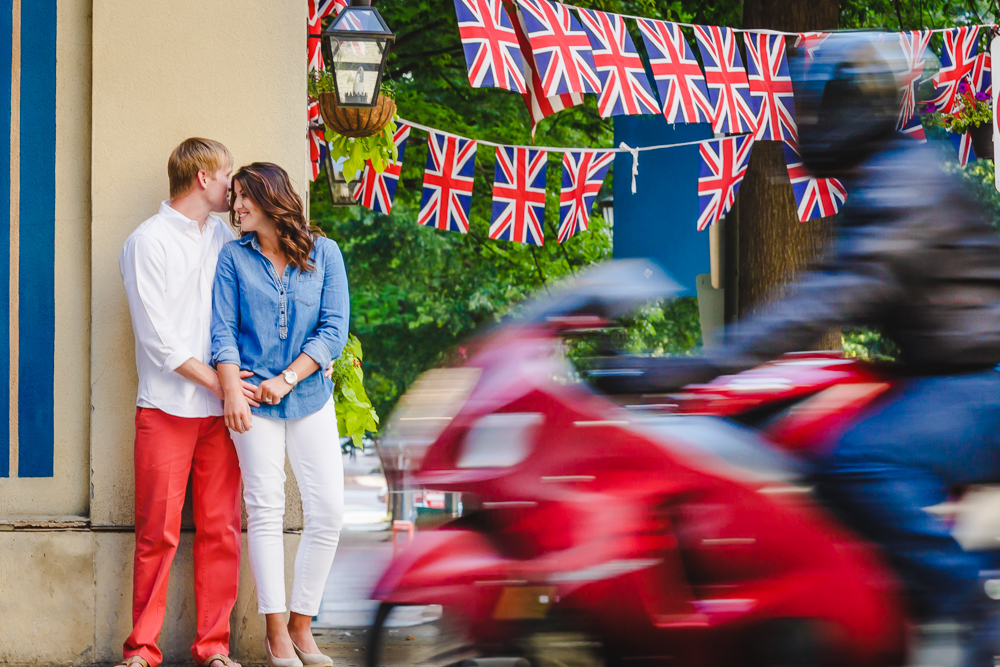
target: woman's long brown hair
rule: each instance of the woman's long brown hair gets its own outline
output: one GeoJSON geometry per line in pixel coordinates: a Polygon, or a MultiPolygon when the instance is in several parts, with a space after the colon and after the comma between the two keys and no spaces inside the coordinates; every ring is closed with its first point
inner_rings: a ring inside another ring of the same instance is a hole
{"type": "Polygon", "coordinates": [[[302,200],[294,190],[286,171],[276,164],[264,162],[256,162],[240,168],[233,176],[233,187],[230,197],[230,220],[234,227],[239,227],[239,220],[235,210],[235,184],[239,182],[244,197],[249,198],[268,216],[276,222],[279,243],[290,264],[299,270],[309,272],[314,269],[309,257],[312,251],[317,230],[311,228],[305,218],[302,200]]]}

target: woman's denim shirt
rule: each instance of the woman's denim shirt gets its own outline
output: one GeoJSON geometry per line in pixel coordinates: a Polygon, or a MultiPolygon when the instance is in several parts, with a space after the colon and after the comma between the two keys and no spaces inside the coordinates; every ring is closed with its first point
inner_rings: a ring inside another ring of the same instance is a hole
{"type": "Polygon", "coordinates": [[[250,408],[253,415],[281,419],[299,419],[320,410],[332,396],[333,384],[324,374],[331,360],[339,357],[347,341],[349,317],[349,291],[343,258],[337,243],[324,237],[316,237],[310,259],[315,269],[309,273],[287,265],[280,279],[273,264],[262,253],[254,232],[223,246],[218,262],[213,295],[212,356],[215,363],[232,363],[255,374],[246,380],[254,384],[280,375],[303,351],[320,366],[318,371],[304,378],[277,404],[250,408]]]}

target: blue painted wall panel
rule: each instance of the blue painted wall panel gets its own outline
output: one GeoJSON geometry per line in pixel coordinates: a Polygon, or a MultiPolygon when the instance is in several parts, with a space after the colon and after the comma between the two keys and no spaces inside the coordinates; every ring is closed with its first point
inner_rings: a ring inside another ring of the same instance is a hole
{"type": "Polygon", "coordinates": [[[54,286],[55,130],[56,80],[56,0],[33,0],[21,3],[21,63],[19,257],[19,314],[18,477],[51,477],[53,473],[54,286]]]}
{"type": "Polygon", "coordinates": [[[9,308],[10,238],[10,146],[12,27],[13,0],[0,0],[0,218],[8,220],[8,228],[0,233],[0,304],[4,304],[0,309],[0,477],[9,477],[10,472],[9,405],[9,383],[10,365],[9,308]]]}
{"type": "MultiPolygon", "coordinates": [[[[700,161],[697,145],[640,152],[636,195],[631,193],[632,156],[628,153],[616,153],[614,170],[614,233],[613,258],[654,258],[686,289],[685,296],[696,296],[696,275],[710,272],[709,244],[708,231],[698,232],[696,226],[698,215],[697,183],[700,161]]],[[[680,143],[713,137],[710,124],[668,124],[663,116],[617,116],[614,120],[615,146],[623,141],[633,147],[680,143]]]]}

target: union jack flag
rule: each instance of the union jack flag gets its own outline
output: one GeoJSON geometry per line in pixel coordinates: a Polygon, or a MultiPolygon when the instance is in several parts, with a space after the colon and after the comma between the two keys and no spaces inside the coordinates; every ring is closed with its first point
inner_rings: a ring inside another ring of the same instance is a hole
{"type": "Polygon", "coordinates": [[[972,145],[971,136],[969,133],[958,134],[954,133],[949,133],[949,137],[958,154],[958,161],[961,167],[965,167],[971,161],[978,159],[975,155],[972,145]]]}
{"type": "Polygon", "coordinates": [[[775,35],[756,32],[746,32],[744,36],[747,52],[749,92],[752,97],[759,97],[759,111],[756,118],[757,130],[754,139],[779,140],[797,140],[792,83],[785,54],[785,41],[783,35],[775,35]]]}
{"type": "Polygon", "coordinates": [[[902,94],[897,123],[897,128],[903,131],[905,127],[912,126],[911,119],[916,115],[916,94],[925,63],[923,57],[933,33],[929,30],[911,31],[899,33],[898,38],[903,57],[903,69],[895,74],[902,94]]]}
{"type": "Polygon", "coordinates": [[[607,172],[614,159],[614,153],[610,151],[581,151],[563,153],[562,187],[560,197],[560,220],[558,232],[558,242],[563,243],[577,233],[587,230],[591,210],[607,172]]]}
{"type": "Polygon", "coordinates": [[[812,60],[816,51],[821,45],[831,34],[830,32],[805,32],[797,35],[796,40],[793,46],[797,49],[802,48],[807,62],[812,60]]]}
{"type": "Polygon", "coordinates": [[[547,0],[520,0],[519,5],[521,9],[530,46],[533,53],[545,96],[550,97],[563,93],[599,93],[601,88],[600,78],[596,71],[589,38],[579,22],[565,5],[547,0]]]}
{"type": "Polygon", "coordinates": [[[926,143],[926,134],[919,116],[915,114],[910,119],[900,130],[905,135],[921,143],[926,143]]]}
{"type": "Polygon", "coordinates": [[[977,48],[978,26],[967,26],[943,32],[944,44],[941,57],[941,66],[938,72],[931,80],[935,87],[934,97],[927,102],[934,104],[937,110],[947,113],[952,111],[957,96],[959,83],[971,74],[975,65],[975,57],[977,48]]]}
{"type": "Polygon", "coordinates": [[[988,95],[991,94],[991,53],[985,52],[978,55],[975,60],[971,74],[973,88],[977,91],[988,95]]]}
{"type": "Polygon", "coordinates": [[[418,224],[467,234],[469,226],[469,214],[473,187],[475,156],[477,144],[472,140],[435,132],[428,132],[428,156],[424,177],[421,209],[418,215],[418,224]]]}
{"type": "Polygon", "coordinates": [[[320,129],[322,125],[322,120],[317,100],[310,100],[308,106],[308,124],[307,135],[309,143],[311,170],[311,181],[315,181],[324,162],[327,148],[324,131],[320,129]]]}
{"type": "Polygon", "coordinates": [[[544,245],[544,213],[546,194],[546,152],[525,147],[500,146],[496,152],[496,166],[493,193],[492,222],[489,231],[489,238],[538,245],[544,245]]]}
{"type": "Polygon", "coordinates": [[[309,0],[308,9],[308,36],[307,41],[308,67],[309,71],[320,71],[325,67],[321,50],[321,40],[319,36],[322,31],[322,19],[334,12],[338,13],[348,4],[348,0],[309,0]]]}
{"type": "Polygon", "coordinates": [[[579,15],[590,36],[595,64],[601,79],[601,92],[598,102],[599,114],[603,117],[622,115],[659,114],[660,107],[649,85],[641,59],[632,40],[622,16],[594,10],[580,9],[579,15]]]}
{"type": "Polygon", "coordinates": [[[713,26],[695,26],[694,31],[703,59],[706,80],[714,110],[712,119],[714,132],[739,133],[756,131],[756,102],[750,97],[748,80],[736,42],[734,31],[728,28],[713,26]]]}
{"type": "Polygon", "coordinates": [[[696,228],[700,231],[717,222],[729,211],[735,200],[736,193],[745,174],[753,142],[752,135],[746,135],[700,142],[701,164],[698,184],[699,206],[699,215],[696,228]]]}
{"type": "Polygon", "coordinates": [[[583,103],[584,97],[582,93],[566,93],[550,97],[545,96],[535,61],[526,34],[522,12],[518,11],[515,17],[514,29],[520,46],[524,68],[524,77],[528,85],[527,91],[522,95],[531,118],[531,129],[533,138],[538,124],[542,119],[566,108],[572,107],[583,103]]]}
{"type": "Polygon", "coordinates": [[[391,210],[402,166],[406,142],[412,129],[408,124],[400,123],[394,135],[394,142],[398,150],[397,160],[387,166],[385,170],[380,173],[375,170],[370,160],[366,162],[364,172],[353,193],[353,197],[363,206],[379,213],[388,215],[391,210]]]}
{"type": "Polygon", "coordinates": [[[835,215],[846,200],[848,194],[842,183],[836,178],[815,178],[804,167],[801,158],[795,148],[786,142],[783,146],[785,154],[787,168],[797,205],[797,211],[800,222],[835,215]]]}
{"type": "Polygon", "coordinates": [[[710,122],[714,114],[713,106],[710,101],[702,71],[678,24],[640,18],[637,23],[643,36],[653,76],[656,81],[664,115],[668,123],[682,122],[687,123],[710,122]]]}
{"type": "Polygon", "coordinates": [[[519,45],[512,23],[500,0],[454,0],[461,39],[464,49],[470,84],[473,88],[494,87],[521,93],[527,92],[522,70],[523,66],[519,45]]]}

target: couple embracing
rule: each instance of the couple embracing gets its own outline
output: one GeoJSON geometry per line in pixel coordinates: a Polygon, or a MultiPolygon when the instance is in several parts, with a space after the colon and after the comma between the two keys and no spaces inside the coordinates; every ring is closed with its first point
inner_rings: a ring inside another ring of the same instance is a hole
{"type": "Polygon", "coordinates": [[[135,548],[133,590],[133,630],[124,645],[124,667],[157,667],[164,658],[156,644],[164,618],[169,570],[179,542],[181,514],[188,477],[193,479],[194,559],[197,635],[191,651],[196,663],[210,667],[237,665],[229,657],[230,614],[237,598],[241,544],[240,499],[241,479],[248,518],[248,548],[261,613],[265,615],[267,660],[274,667],[333,664],[318,649],[310,631],[338,545],[343,513],[343,473],[331,381],[323,372],[342,351],[348,335],[349,297],[343,258],[337,244],[311,229],[304,216],[303,204],[281,166],[256,162],[233,172],[233,156],[220,142],[192,137],[177,147],[167,161],[171,197],[130,235],[119,259],[133,324],[139,385],[135,421],[135,548]],[[286,453],[301,491],[305,525],[296,558],[289,619],[285,618],[283,523],[286,453]],[[226,211],[240,238],[212,211],[226,211]]]}

